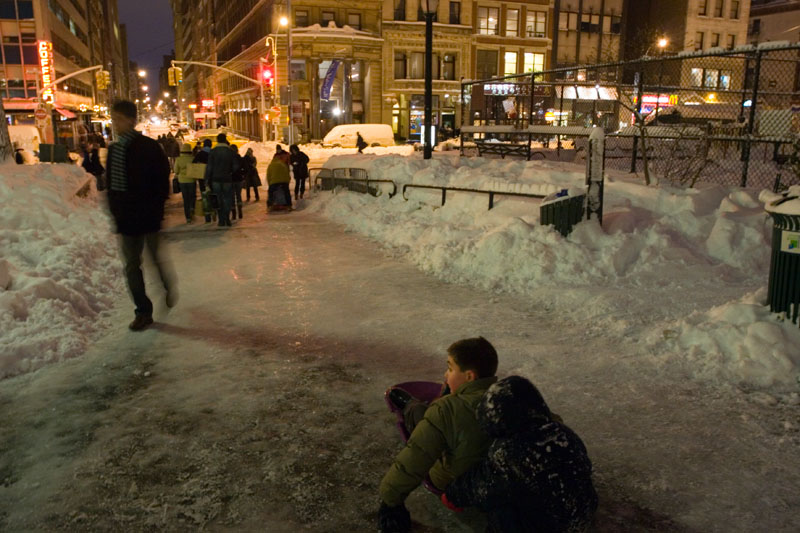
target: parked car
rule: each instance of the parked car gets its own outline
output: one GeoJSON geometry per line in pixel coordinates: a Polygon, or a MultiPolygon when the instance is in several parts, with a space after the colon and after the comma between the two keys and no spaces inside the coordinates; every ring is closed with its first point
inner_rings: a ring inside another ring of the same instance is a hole
{"type": "Polygon", "coordinates": [[[359,132],[368,146],[390,146],[394,145],[394,134],[390,125],[384,124],[347,124],[335,126],[323,139],[322,145],[326,147],[336,147],[351,148],[356,147],[356,141],[359,132]]]}

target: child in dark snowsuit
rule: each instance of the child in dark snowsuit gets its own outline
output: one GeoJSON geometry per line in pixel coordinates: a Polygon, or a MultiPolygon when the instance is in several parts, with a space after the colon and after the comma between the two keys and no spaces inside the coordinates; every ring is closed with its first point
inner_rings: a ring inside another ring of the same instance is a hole
{"type": "Polygon", "coordinates": [[[529,380],[518,376],[512,376],[497,382],[489,388],[476,410],[477,420],[485,432],[494,439],[485,458],[447,486],[442,502],[449,506],[477,506],[488,512],[489,530],[496,532],[574,532],[588,530],[597,506],[597,496],[591,480],[592,465],[581,439],[563,423],[556,421],[538,390],[529,380]]]}

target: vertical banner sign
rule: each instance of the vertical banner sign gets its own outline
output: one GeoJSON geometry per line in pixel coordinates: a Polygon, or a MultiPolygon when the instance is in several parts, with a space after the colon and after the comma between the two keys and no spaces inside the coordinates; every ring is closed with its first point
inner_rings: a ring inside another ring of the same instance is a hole
{"type": "Polygon", "coordinates": [[[333,59],[326,73],[321,90],[321,100],[329,100],[332,86],[336,76],[340,61],[333,59]]]}
{"type": "Polygon", "coordinates": [[[54,91],[52,86],[47,87],[55,80],[54,72],[52,43],[48,41],[38,41],[38,50],[41,74],[42,78],[42,84],[45,88],[42,94],[42,100],[47,103],[54,103],[54,91]]]}

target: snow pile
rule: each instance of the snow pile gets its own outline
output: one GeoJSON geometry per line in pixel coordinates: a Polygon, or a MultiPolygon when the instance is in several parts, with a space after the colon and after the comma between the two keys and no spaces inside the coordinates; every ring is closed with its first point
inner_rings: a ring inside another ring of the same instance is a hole
{"type": "MultiPolygon", "coordinates": [[[[669,329],[663,330],[663,336],[669,346],[681,352],[690,363],[693,375],[707,379],[721,379],[736,383],[764,388],[796,385],[800,366],[800,327],[770,312],[764,304],[766,300],[766,288],[744,296],[741,300],[718,306],[704,312],[695,312],[669,329]]],[[[660,339],[649,339],[652,344],[658,344],[660,339]]]]}
{"type": "MultiPolygon", "coordinates": [[[[767,282],[772,223],[753,191],[707,184],[693,189],[647,187],[628,178],[606,179],[603,227],[591,222],[580,223],[567,238],[539,222],[539,200],[498,196],[493,209],[488,211],[488,195],[448,192],[445,206],[441,206],[441,191],[409,188],[404,202],[401,192],[404,184],[423,184],[547,195],[558,190],[582,187],[585,180],[583,168],[547,161],[506,161],[493,159],[448,157],[445,152],[426,162],[420,156],[344,156],[328,159],[326,168],[364,168],[372,179],[393,179],[399,188],[394,199],[343,192],[320,195],[312,209],[403,253],[422,269],[444,280],[523,295],[560,310],[577,321],[584,320],[621,336],[649,338],[687,316],[694,316],[691,330],[680,326],[678,335],[687,342],[698,337],[698,330],[713,339],[726,338],[726,342],[697,342],[689,358],[699,364],[705,354],[714,360],[715,371],[700,367],[696,375],[766,386],[789,383],[800,369],[800,344],[796,335],[770,336],[771,355],[759,354],[756,339],[764,336],[772,315],[764,308],[757,312],[737,300],[767,282]],[[732,301],[720,311],[697,311],[732,301]]],[[[670,359],[680,361],[686,357],[684,347],[671,344],[670,359]]]]}
{"type": "Polygon", "coordinates": [[[99,314],[110,307],[123,287],[114,237],[110,234],[108,218],[98,209],[94,179],[75,165],[46,165],[22,166],[11,163],[0,167],[0,248],[0,378],[36,369],[48,362],[83,354],[92,333],[98,329],[99,314]]]}

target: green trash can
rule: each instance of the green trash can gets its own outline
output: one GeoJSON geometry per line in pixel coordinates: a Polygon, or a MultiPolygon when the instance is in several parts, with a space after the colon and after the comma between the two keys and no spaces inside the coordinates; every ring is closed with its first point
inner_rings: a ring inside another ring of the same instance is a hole
{"type": "Polygon", "coordinates": [[[772,312],[783,313],[794,323],[798,325],[798,316],[800,312],[800,187],[792,187],[783,197],[766,203],[766,209],[773,220],[772,248],[768,288],[768,303],[772,312]]]}
{"type": "Polygon", "coordinates": [[[547,196],[542,202],[540,206],[540,225],[552,225],[565,237],[571,233],[573,227],[584,219],[586,194],[581,191],[576,194],[570,195],[570,191],[566,189],[562,189],[561,191],[547,196]]]}

